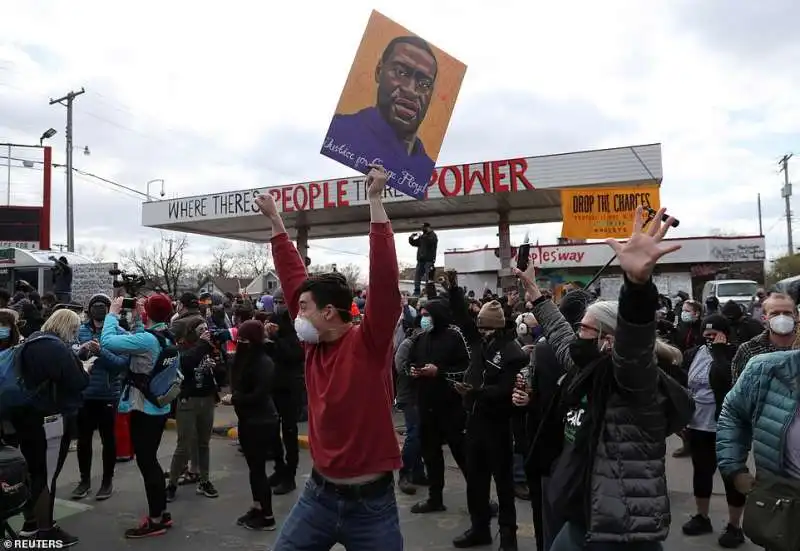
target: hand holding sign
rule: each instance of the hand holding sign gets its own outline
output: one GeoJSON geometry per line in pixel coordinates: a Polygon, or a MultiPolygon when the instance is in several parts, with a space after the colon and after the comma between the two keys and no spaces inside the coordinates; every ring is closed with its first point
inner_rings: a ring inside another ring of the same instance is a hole
{"type": "Polygon", "coordinates": [[[377,199],[381,199],[387,182],[387,173],[383,166],[375,164],[370,166],[370,170],[367,175],[368,197],[370,200],[377,199]]]}

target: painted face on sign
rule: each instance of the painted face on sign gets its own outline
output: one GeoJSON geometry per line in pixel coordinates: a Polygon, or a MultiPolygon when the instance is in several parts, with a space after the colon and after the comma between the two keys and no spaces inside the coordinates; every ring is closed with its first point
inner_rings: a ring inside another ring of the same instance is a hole
{"type": "Polygon", "coordinates": [[[431,99],[437,72],[437,61],[422,40],[410,36],[408,42],[396,42],[385,51],[375,71],[375,79],[378,86],[377,93],[377,106],[382,116],[402,140],[413,139],[427,112],[431,99]]]}

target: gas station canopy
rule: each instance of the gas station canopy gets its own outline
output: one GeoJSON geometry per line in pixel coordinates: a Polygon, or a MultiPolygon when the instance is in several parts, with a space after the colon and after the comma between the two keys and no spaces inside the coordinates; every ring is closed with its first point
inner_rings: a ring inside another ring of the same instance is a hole
{"type": "MultiPolygon", "coordinates": [[[[662,160],[660,143],[625,147],[438,167],[433,171],[426,199],[417,200],[390,189],[385,191],[385,202],[395,233],[417,231],[427,221],[437,230],[498,226],[501,218],[512,225],[561,221],[560,189],[579,187],[626,187],[660,184],[662,179],[662,160]]],[[[269,224],[259,213],[254,200],[260,192],[269,192],[276,199],[290,236],[295,239],[300,229],[307,240],[365,235],[369,216],[365,176],[351,177],[158,201],[144,202],[142,212],[142,224],[147,227],[246,241],[263,242],[270,237],[269,224]]]]}

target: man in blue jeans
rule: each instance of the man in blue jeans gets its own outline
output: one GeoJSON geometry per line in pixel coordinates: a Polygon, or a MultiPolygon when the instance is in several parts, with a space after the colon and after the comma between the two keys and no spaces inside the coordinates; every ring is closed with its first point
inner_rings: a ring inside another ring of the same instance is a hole
{"type": "Polygon", "coordinates": [[[305,352],[310,444],[313,470],[303,492],[281,527],[274,549],[278,551],[328,551],[338,542],[350,551],[402,551],[403,543],[395,494],[393,471],[402,467],[392,418],[393,396],[392,363],[394,330],[401,313],[398,266],[393,231],[382,202],[387,176],[382,166],[372,166],[367,177],[371,219],[369,257],[370,293],[360,325],[353,325],[350,312],[354,293],[340,273],[320,274],[309,278],[303,260],[289,239],[273,194],[264,193],[255,201],[272,226],[272,253],[286,304],[305,352]]]}

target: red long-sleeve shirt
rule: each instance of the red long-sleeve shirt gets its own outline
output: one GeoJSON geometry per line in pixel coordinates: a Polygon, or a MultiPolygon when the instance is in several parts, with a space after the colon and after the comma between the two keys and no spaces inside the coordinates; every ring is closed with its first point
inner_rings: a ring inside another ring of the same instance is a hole
{"type": "MultiPolygon", "coordinates": [[[[394,430],[392,415],[393,388],[392,371],[393,334],[401,312],[401,300],[399,290],[399,272],[391,223],[371,223],[369,238],[369,296],[361,324],[352,328],[335,342],[322,342],[318,344],[304,344],[306,354],[305,375],[308,398],[310,450],[314,466],[324,477],[343,479],[396,470],[401,466],[400,451],[394,430]]],[[[273,236],[271,243],[276,270],[292,319],[298,314],[299,287],[308,276],[302,259],[286,233],[273,236]]]]}

